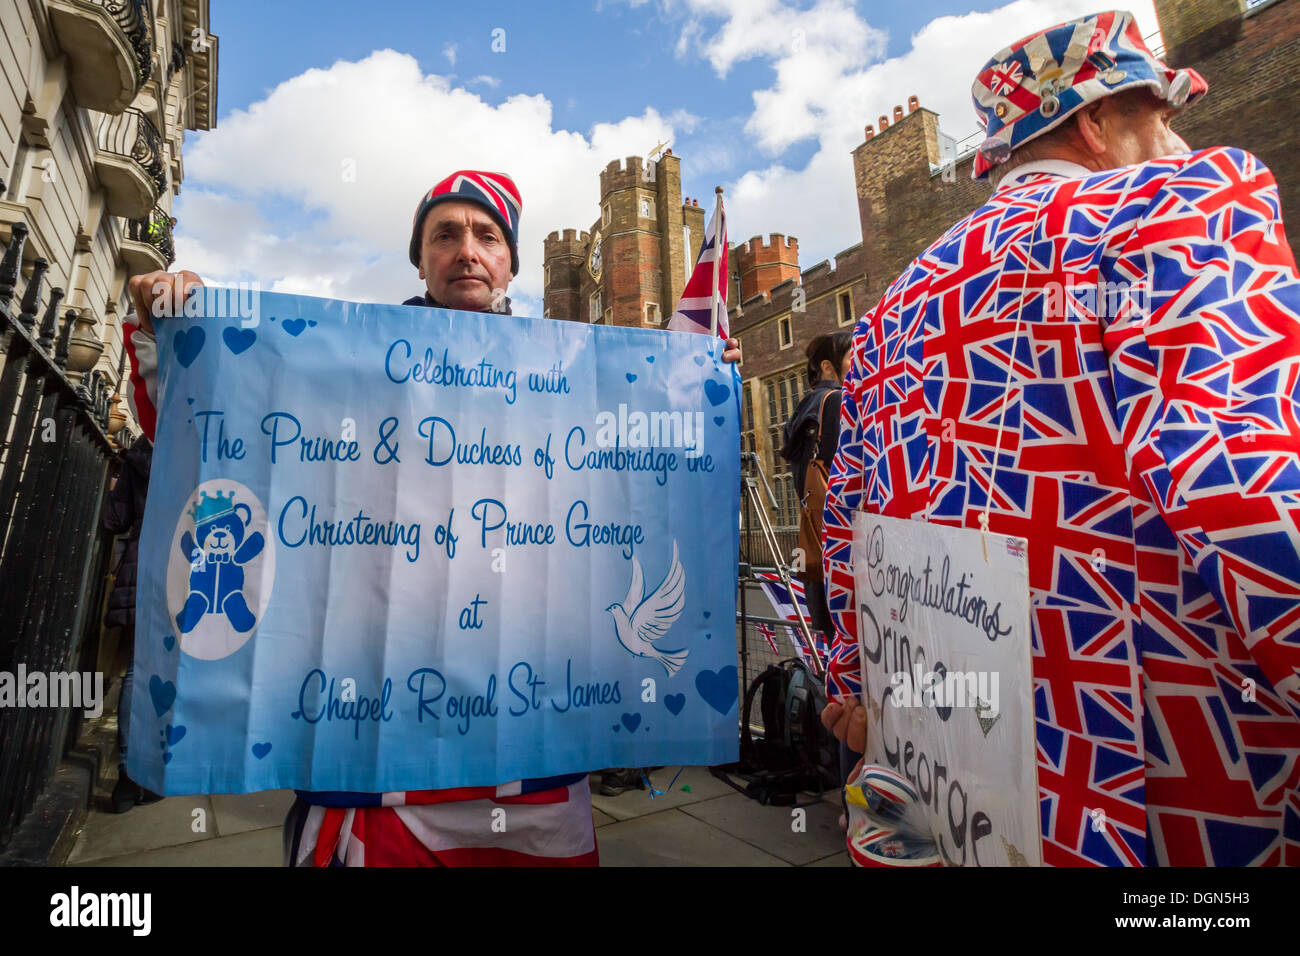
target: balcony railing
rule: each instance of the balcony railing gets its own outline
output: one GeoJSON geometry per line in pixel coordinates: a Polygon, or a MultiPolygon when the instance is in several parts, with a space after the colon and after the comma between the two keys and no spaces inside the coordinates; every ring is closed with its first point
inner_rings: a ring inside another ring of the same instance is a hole
{"type": "Polygon", "coordinates": [[[81,0],[86,3],[104,8],[126,36],[136,56],[139,86],[143,87],[152,74],[152,58],[153,42],[152,27],[153,17],[148,0],[81,0]]]}
{"type": "Polygon", "coordinates": [[[46,0],[51,25],[59,45],[68,58],[71,87],[80,106],[112,114],[119,113],[131,103],[153,75],[153,20],[150,0],[46,0]]]}
{"type": "MultiPolygon", "coordinates": [[[[137,109],[130,108],[118,115],[105,117],[100,125],[97,136],[97,147],[103,152],[131,160],[136,165],[152,180],[154,187],[150,205],[167,187],[163,140],[154,124],[144,113],[137,109]]],[[[133,215],[140,215],[145,211],[141,209],[133,215]]]]}
{"type": "Polygon", "coordinates": [[[172,230],[172,218],[160,208],[155,207],[146,218],[128,220],[126,228],[127,238],[133,241],[148,244],[156,250],[165,262],[163,268],[170,266],[174,260],[174,250],[172,230]]]}

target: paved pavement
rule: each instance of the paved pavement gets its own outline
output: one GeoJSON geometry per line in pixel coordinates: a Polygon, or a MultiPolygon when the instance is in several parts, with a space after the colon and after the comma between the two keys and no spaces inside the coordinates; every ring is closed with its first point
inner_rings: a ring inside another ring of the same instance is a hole
{"type": "MultiPolygon", "coordinates": [[[[596,794],[599,778],[592,776],[593,811],[602,866],[849,866],[838,824],[839,798],[829,796],[798,815],[789,808],[762,807],[712,776],[706,767],[686,767],[669,793],[652,798],[646,790],[630,790],[612,798],[596,794]]],[[[281,824],[293,798],[292,791],[272,791],[243,795],[172,797],[119,814],[108,812],[108,790],[101,787],[68,860],[68,866],[278,866],[282,864],[281,824]]],[[[663,790],[676,770],[664,769],[651,776],[654,785],[663,790]]]]}

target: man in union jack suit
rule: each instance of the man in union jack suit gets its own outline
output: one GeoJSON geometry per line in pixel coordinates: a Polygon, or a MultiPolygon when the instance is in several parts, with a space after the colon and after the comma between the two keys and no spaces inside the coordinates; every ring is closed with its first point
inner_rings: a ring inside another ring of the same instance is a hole
{"type": "Polygon", "coordinates": [[[972,97],[988,135],[974,159],[974,176],[994,181],[990,200],[923,251],[858,323],[826,509],[826,575],[836,632],[826,722],[855,750],[864,744],[851,558],[852,518],[857,510],[954,526],[979,527],[1028,539],[1038,776],[1044,861],[1056,865],[1300,865],[1300,274],[1283,232],[1277,186],[1269,170],[1250,153],[1222,147],[1190,151],[1168,122],[1207,88],[1197,73],[1169,68],[1147,50],[1131,14],[1108,11],[1043,30],[1000,51],[976,77],[972,97]]]}

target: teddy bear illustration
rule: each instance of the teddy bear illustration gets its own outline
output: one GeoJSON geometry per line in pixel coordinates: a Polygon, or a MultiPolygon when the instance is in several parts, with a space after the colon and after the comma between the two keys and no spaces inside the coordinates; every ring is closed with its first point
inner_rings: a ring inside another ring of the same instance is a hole
{"type": "Polygon", "coordinates": [[[175,619],[181,634],[189,634],[206,614],[224,613],[237,633],[246,633],[254,627],[256,620],[243,595],[244,565],[261,553],[266,541],[260,531],[245,535],[253,514],[247,504],[234,503],[234,491],[209,497],[206,492],[201,492],[199,502],[189,510],[195,522],[196,541],[188,530],[182,536],[180,550],[191,567],[188,597],[175,619]]]}

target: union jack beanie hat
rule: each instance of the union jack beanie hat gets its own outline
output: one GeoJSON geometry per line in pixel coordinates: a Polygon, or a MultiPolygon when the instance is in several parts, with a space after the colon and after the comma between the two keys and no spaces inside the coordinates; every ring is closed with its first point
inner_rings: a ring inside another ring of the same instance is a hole
{"type": "Polygon", "coordinates": [[[518,188],[510,177],[501,173],[459,169],[435,185],[422,197],[414,215],[409,253],[411,263],[418,267],[419,261],[424,217],[432,207],[441,202],[454,200],[474,202],[484,207],[502,229],[511,253],[512,276],[519,272],[517,233],[522,206],[522,201],[518,188]]]}
{"type": "Polygon", "coordinates": [[[976,151],[971,178],[984,179],[991,168],[1006,161],[1014,149],[1056,127],[1084,105],[1123,90],[1145,86],[1177,109],[1201,97],[1209,86],[1194,69],[1171,69],[1146,47],[1132,13],[1112,10],[1060,24],[1026,37],[997,53],[979,72],[972,87],[973,104],[987,136],[976,151]]]}

